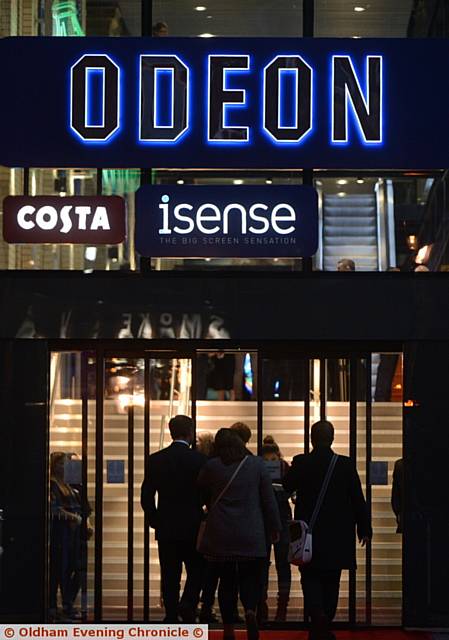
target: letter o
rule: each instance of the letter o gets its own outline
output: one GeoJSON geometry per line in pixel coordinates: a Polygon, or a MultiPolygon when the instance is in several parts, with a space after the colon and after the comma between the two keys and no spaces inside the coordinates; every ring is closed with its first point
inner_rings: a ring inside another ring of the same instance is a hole
{"type": "Polygon", "coordinates": [[[58,220],[58,216],[57,212],[55,208],[51,206],[43,206],[37,211],[36,216],[36,223],[39,228],[46,230],[50,230],[55,228],[57,224],[58,220]]]}

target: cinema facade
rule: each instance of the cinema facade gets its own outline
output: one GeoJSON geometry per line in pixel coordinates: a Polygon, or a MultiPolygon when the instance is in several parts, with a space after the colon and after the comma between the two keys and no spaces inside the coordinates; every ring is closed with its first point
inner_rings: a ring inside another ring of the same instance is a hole
{"type": "MultiPolygon", "coordinates": [[[[366,549],[357,549],[358,570],[344,574],[336,622],[345,627],[449,628],[447,489],[449,349],[449,283],[447,173],[449,90],[439,79],[445,75],[447,26],[444,2],[380,1],[374,5],[306,0],[301,4],[218,2],[212,7],[168,2],[89,2],[16,0],[0,3],[2,37],[0,80],[7,93],[2,101],[0,167],[3,230],[0,245],[1,512],[0,621],[41,622],[49,620],[51,572],[49,486],[51,452],[66,452],[65,482],[79,487],[95,534],[84,542],[77,605],[85,621],[159,621],[163,618],[158,560],[153,532],[146,528],[138,497],[146,456],[168,444],[167,420],[178,412],[193,415],[198,436],[243,419],[252,429],[251,450],[257,454],[266,435],[273,435],[287,461],[310,448],[310,425],[324,416],[336,425],[336,451],[355,460],[373,520],[374,538],[366,549]],[[403,459],[402,534],[391,504],[394,463],[403,459]],[[62,36],[21,39],[16,36],[62,36]]],[[[303,625],[304,613],[299,578],[294,571],[285,627],[303,625]]],[[[277,575],[272,563],[268,594],[271,626],[276,603],[277,575]]]]}

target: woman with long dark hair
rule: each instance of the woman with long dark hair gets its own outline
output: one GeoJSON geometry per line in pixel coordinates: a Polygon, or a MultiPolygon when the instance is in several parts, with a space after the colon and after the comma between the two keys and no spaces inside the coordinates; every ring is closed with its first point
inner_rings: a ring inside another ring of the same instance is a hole
{"type": "Polygon", "coordinates": [[[274,541],[278,539],[281,528],[279,513],[270,478],[262,460],[255,456],[247,456],[244,444],[237,434],[229,429],[220,429],[215,436],[215,457],[205,465],[199,475],[198,482],[203,491],[209,510],[203,535],[199,543],[199,549],[209,562],[215,563],[220,577],[218,597],[224,628],[224,640],[234,640],[235,594],[234,584],[237,578],[240,597],[245,613],[248,640],[257,640],[259,636],[256,619],[256,609],[260,598],[267,551],[266,547],[265,528],[269,531],[274,541]]]}

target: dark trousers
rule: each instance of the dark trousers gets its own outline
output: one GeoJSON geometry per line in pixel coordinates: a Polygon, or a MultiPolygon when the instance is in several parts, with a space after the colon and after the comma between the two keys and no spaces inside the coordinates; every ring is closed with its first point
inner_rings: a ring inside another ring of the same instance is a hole
{"type": "Polygon", "coordinates": [[[301,570],[301,582],[304,598],[304,607],[307,615],[312,617],[325,613],[330,623],[335,616],[337,608],[339,596],[339,590],[341,574],[341,570],[320,570],[311,567],[301,570]]]}
{"type": "Polygon", "coordinates": [[[258,558],[245,561],[216,563],[218,573],[220,580],[218,591],[218,598],[221,616],[224,624],[232,624],[235,619],[235,614],[237,605],[236,598],[236,578],[241,601],[245,611],[255,611],[259,602],[262,586],[263,573],[266,561],[265,558],[258,558]]]}
{"type": "Polygon", "coordinates": [[[205,564],[203,558],[196,550],[196,541],[176,541],[158,540],[158,547],[161,575],[162,594],[167,622],[177,622],[179,605],[194,612],[198,604],[200,591],[202,586],[205,564]],[[185,566],[187,575],[182,596],[180,601],[180,586],[183,563],[185,566]]]}
{"type": "Polygon", "coordinates": [[[50,536],[49,565],[49,609],[56,609],[58,588],[60,589],[62,602],[64,610],[70,611],[76,598],[80,584],[79,580],[80,558],[81,549],[80,542],[80,527],[71,525],[68,521],[60,520],[55,520],[51,525],[50,536]]]}
{"type": "Polygon", "coordinates": [[[271,540],[267,542],[267,556],[264,574],[262,600],[264,603],[267,599],[267,592],[268,588],[271,551],[273,545],[278,585],[278,598],[284,600],[288,600],[290,595],[291,585],[291,566],[288,560],[289,544],[289,535],[288,524],[284,524],[282,529],[279,542],[272,545],[271,540]]]}
{"type": "MultiPolygon", "coordinates": [[[[219,571],[220,563],[212,562],[208,562],[206,570],[201,598],[201,601],[205,609],[212,609],[215,602],[215,596],[219,582],[220,576],[219,571]]],[[[236,563],[234,563],[235,571],[234,579],[232,588],[233,594],[233,599],[235,603],[235,610],[234,614],[236,618],[238,614],[237,608],[238,594],[238,587],[237,568],[236,563]]]]}
{"type": "Polygon", "coordinates": [[[207,568],[205,574],[203,588],[201,597],[201,601],[205,609],[212,609],[215,601],[215,596],[217,589],[219,581],[219,574],[217,568],[216,563],[208,563],[207,568]]]}

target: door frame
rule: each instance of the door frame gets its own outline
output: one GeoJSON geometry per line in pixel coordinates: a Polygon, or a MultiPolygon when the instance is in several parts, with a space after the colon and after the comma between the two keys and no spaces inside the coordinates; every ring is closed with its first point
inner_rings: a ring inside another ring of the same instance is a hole
{"type": "MultiPolygon", "coordinates": [[[[365,418],[366,422],[366,486],[365,491],[370,517],[372,497],[370,478],[370,469],[372,442],[371,354],[381,352],[404,352],[404,345],[396,341],[382,342],[301,341],[217,340],[144,340],[140,339],[124,340],[77,340],[57,339],[48,342],[48,354],[64,351],[81,352],[82,426],[82,457],[87,461],[87,357],[94,357],[96,369],[96,396],[95,437],[96,445],[95,478],[104,478],[103,434],[104,414],[103,398],[99,403],[99,388],[104,395],[105,380],[103,363],[108,356],[145,360],[144,449],[145,460],[149,454],[150,423],[149,364],[151,358],[190,359],[192,364],[191,407],[193,420],[196,428],[196,402],[197,356],[200,351],[243,351],[257,353],[257,450],[261,449],[263,437],[263,360],[268,359],[304,360],[338,358],[349,360],[350,377],[349,408],[350,457],[357,463],[357,378],[354,374],[358,358],[366,360],[365,418]]],[[[370,542],[366,547],[365,564],[365,622],[356,622],[356,572],[352,569],[349,574],[349,603],[347,620],[336,623],[336,627],[362,628],[371,625],[372,591],[372,550],[370,542]]],[[[103,484],[96,481],[95,502],[96,521],[95,534],[94,621],[102,621],[102,536],[103,484]]],[[[149,528],[146,522],[144,532],[144,622],[148,622],[150,609],[149,570],[150,566],[149,528]]],[[[132,619],[133,609],[132,575],[133,567],[132,545],[129,540],[133,533],[132,527],[128,531],[128,619],[132,619]]],[[[304,446],[307,453],[310,445],[310,394],[304,393],[304,446]]],[[[321,418],[325,419],[326,393],[326,379],[324,374],[320,378],[321,418]]],[[[128,413],[129,427],[128,447],[132,444],[133,411],[128,413]]],[[[83,467],[83,498],[87,498],[87,463],[83,467]]],[[[287,622],[282,624],[282,628],[298,628],[298,623],[287,622]]],[[[128,510],[128,522],[132,522],[132,501],[128,510]]],[[[267,628],[280,628],[279,624],[271,623],[267,628]]],[[[308,371],[305,380],[305,386],[308,380],[308,371]]]]}

